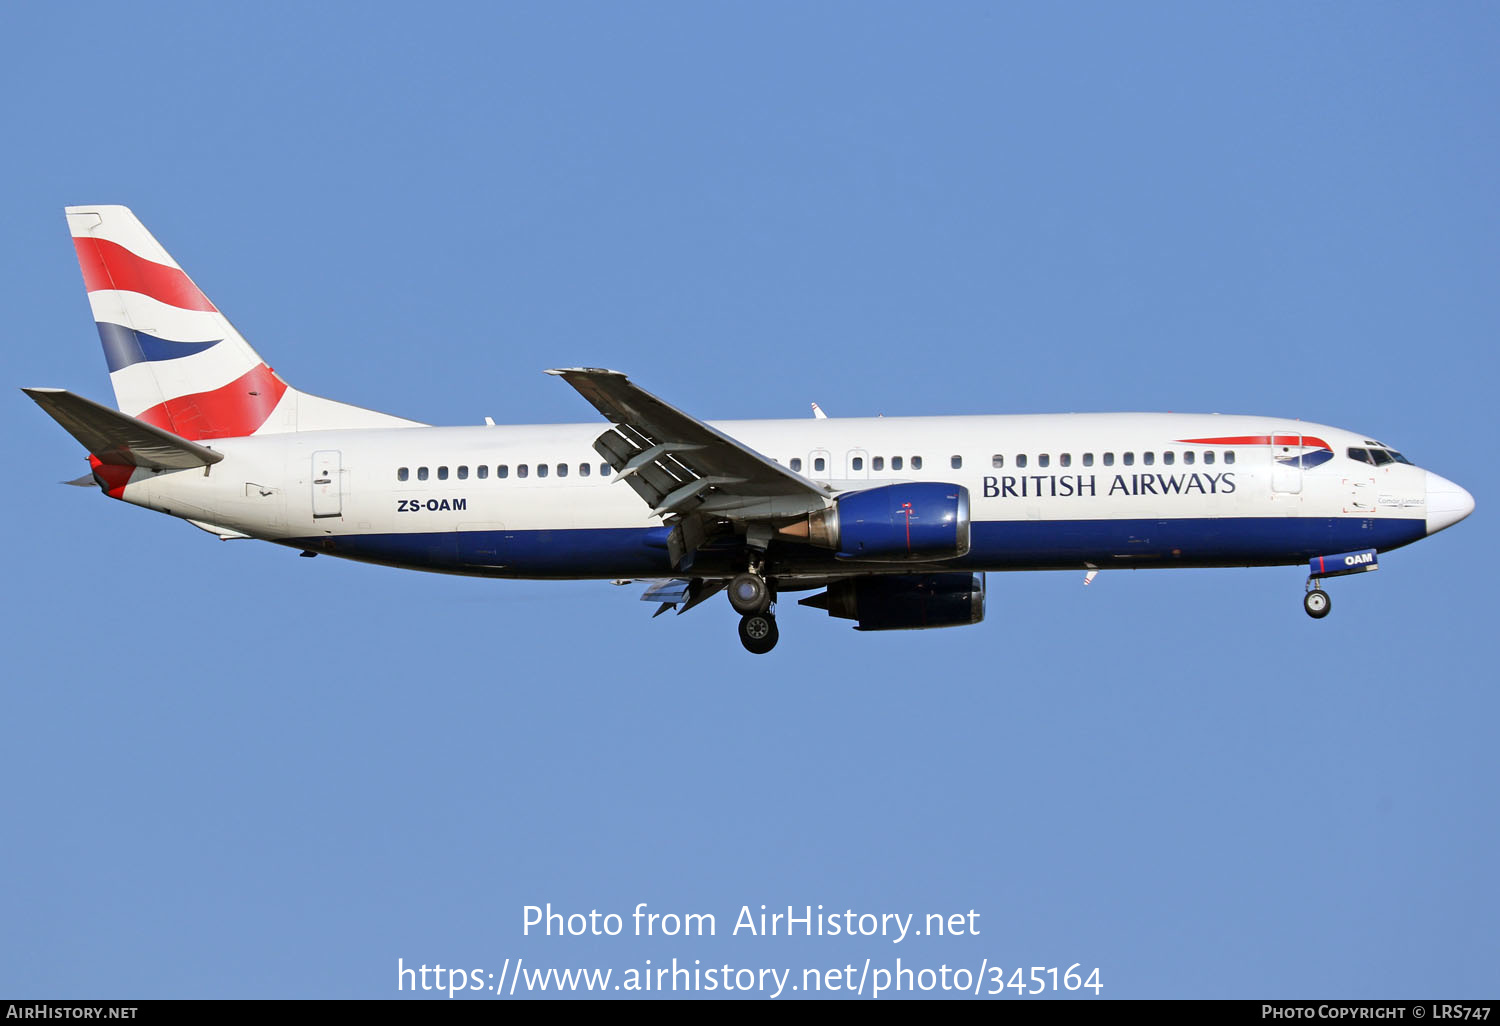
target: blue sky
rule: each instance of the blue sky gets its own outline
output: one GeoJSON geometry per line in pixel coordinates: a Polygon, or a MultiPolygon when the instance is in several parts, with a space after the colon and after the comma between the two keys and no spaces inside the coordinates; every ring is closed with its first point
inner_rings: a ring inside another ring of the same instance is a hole
{"type": "Polygon", "coordinates": [[[810,609],[787,609],[773,657],[743,653],[727,602],[652,621],[633,588],[429,577],[233,542],[57,482],[84,472],[78,447],[16,390],[0,412],[14,460],[2,516],[8,538],[0,992],[15,996],[394,997],[397,965],[643,968],[646,959],[756,968],[1058,966],[1100,967],[1105,997],[1451,997],[1495,992],[1497,808],[1491,528],[1500,221],[1496,195],[1500,12],[1485,4],[1068,5],[694,4],[433,5],[33,5],[7,11],[0,39],[6,149],[0,266],[9,284],[6,380],[110,396],[61,209],[74,202],[129,204],[284,378],[306,390],[436,423],[569,422],[594,413],[544,367],[607,365],[704,418],[803,416],[813,400],[835,415],[1199,409],[1296,417],[1370,433],[1474,492],[1479,511],[1460,527],[1383,559],[1379,573],[1332,583],[1333,616],[1307,619],[1298,568],[1140,573],[991,575],[987,622],[963,630],[865,635],[810,609]],[[979,912],[979,937],[889,939],[729,937],[739,908],[764,904],[882,913],[979,912]],[[524,905],[715,914],[716,938],[524,938],[524,905]]]}

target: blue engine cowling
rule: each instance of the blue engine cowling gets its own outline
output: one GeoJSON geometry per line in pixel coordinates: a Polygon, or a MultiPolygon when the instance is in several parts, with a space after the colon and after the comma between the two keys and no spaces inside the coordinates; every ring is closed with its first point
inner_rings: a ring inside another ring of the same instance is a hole
{"type": "Polygon", "coordinates": [[[867,631],[944,628],[979,623],[985,615],[985,579],[982,573],[949,573],[922,575],[884,575],[860,577],[836,582],[823,593],[801,600],[800,604],[828,610],[829,616],[858,620],[857,629],[867,631]]]}
{"type": "Polygon", "coordinates": [[[890,484],[839,496],[831,510],[829,539],[839,559],[878,561],[917,561],[950,559],[966,555],[970,547],[970,503],[967,489],[956,484],[936,482],[890,484]]]}

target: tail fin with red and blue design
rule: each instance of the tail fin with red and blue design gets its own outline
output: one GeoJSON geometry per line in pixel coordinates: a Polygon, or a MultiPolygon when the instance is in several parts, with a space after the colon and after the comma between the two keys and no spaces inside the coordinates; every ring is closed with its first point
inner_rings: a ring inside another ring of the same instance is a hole
{"type": "Polygon", "coordinates": [[[67,219],[120,411],[189,440],[323,429],[416,426],[415,422],[298,392],[272,370],[127,207],[111,205],[66,207],[67,219]]]}

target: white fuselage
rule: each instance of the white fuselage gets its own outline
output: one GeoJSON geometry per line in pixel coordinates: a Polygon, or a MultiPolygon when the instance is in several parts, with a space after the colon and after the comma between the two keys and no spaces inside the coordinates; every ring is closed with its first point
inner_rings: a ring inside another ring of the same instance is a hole
{"type": "MultiPolygon", "coordinates": [[[[973,570],[1160,565],[1203,566],[1297,563],[1316,555],[1359,548],[1394,549],[1448,524],[1428,521],[1428,491],[1449,483],[1407,463],[1355,461],[1346,451],[1377,443],[1342,429],[1270,418],[1187,414],[1069,414],[1008,416],[770,420],[714,423],[714,427],[815,482],[844,493],[898,481],[949,481],[969,489],[975,543],[969,555],[939,566],[973,570]],[[1287,446],[1288,438],[1314,439],[1319,445],[1287,446]]],[[[602,425],[592,424],[354,429],[226,438],[207,443],[226,457],[206,470],[136,471],[123,491],[124,500],[191,520],[222,534],[249,536],[391,565],[489,576],[579,578],[673,576],[657,535],[663,530],[639,496],[606,471],[593,446],[602,425]]],[[[780,564],[787,575],[903,568],[854,565],[804,545],[781,547],[780,564]]]]}

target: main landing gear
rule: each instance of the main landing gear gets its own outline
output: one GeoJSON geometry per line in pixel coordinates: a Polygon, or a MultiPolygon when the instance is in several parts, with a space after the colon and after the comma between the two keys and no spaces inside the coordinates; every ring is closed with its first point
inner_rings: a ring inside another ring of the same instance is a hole
{"type": "Polygon", "coordinates": [[[758,565],[735,576],[728,585],[727,592],[732,607],[742,615],[739,627],[740,639],[746,650],[754,654],[764,654],[772,651],[780,637],[774,614],[771,610],[774,600],[774,593],[762,574],[758,565]]]}
{"type": "Polygon", "coordinates": [[[746,650],[753,654],[766,654],[774,648],[779,638],[779,632],[774,615],[770,611],[748,614],[742,617],[739,626],[739,637],[746,650]]]}
{"type": "Polygon", "coordinates": [[[734,609],[743,615],[764,612],[772,603],[771,591],[764,578],[758,572],[748,571],[739,574],[732,578],[727,589],[729,600],[734,609]]]}

